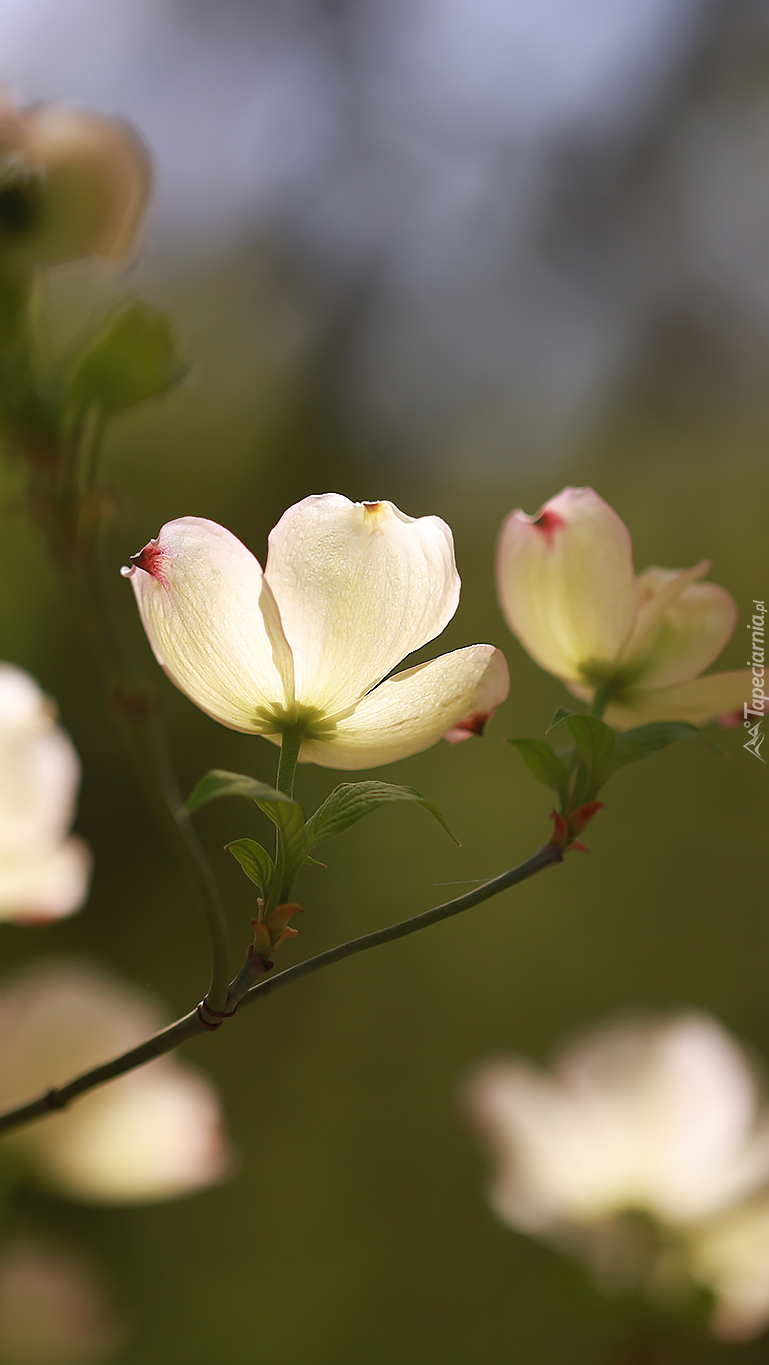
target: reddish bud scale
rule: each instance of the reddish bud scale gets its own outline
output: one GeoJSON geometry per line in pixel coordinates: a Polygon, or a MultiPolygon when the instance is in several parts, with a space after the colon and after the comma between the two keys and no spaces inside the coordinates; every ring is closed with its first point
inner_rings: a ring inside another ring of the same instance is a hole
{"type": "Polygon", "coordinates": [[[556,810],[551,811],[549,818],[553,819],[554,829],[548,845],[558,847],[565,851],[589,851],[586,845],[577,838],[584,830],[598,811],[604,808],[604,802],[594,801],[585,804],[565,816],[556,810]]]}

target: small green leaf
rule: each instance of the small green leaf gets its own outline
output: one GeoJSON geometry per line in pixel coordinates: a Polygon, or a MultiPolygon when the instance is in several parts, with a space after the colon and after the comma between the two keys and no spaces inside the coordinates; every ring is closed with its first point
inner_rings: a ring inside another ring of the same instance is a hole
{"type": "Polygon", "coordinates": [[[305,864],[325,869],[327,865],[313,857],[308,855],[306,855],[304,859],[304,864],[305,864]]]}
{"type": "Polygon", "coordinates": [[[273,822],[281,834],[284,862],[282,869],[282,878],[284,889],[288,890],[305,858],[309,846],[307,838],[304,813],[299,803],[278,793],[282,800],[266,799],[257,798],[257,805],[273,822]]]}
{"type": "Polygon", "coordinates": [[[546,741],[529,738],[511,738],[507,742],[516,747],[522,758],[535,778],[556,792],[560,798],[561,804],[565,807],[568,801],[568,773],[562,761],[546,741]]]}
{"type": "Polygon", "coordinates": [[[570,802],[572,809],[593,800],[612,772],[616,743],[616,733],[600,719],[586,714],[573,714],[565,720],[580,757],[575,773],[570,802]]]}
{"type": "Polygon", "coordinates": [[[308,821],[306,827],[307,847],[311,848],[321,842],[339,835],[369,813],[383,804],[394,801],[405,801],[417,803],[430,812],[454,839],[443,817],[436,807],[413,788],[376,781],[363,781],[339,785],[308,821]]]}
{"type": "Polygon", "coordinates": [[[567,708],[559,707],[554,714],[548,727],[545,732],[546,736],[557,726],[567,718],[575,713],[567,708]]]}
{"type": "Polygon", "coordinates": [[[186,802],[187,809],[190,814],[194,813],[210,801],[225,796],[237,796],[246,797],[258,802],[278,802],[295,804],[289,796],[248,775],[232,773],[224,770],[211,770],[198,782],[186,802]]]}
{"type": "Polygon", "coordinates": [[[225,847],[237,860],[245,873],[258,888],[263,898],[267,898],[275,870],[273,860],[268,852],[257,841],[246,838],[230,842],[225,847]]]}
{"type": "Polygon", "coordinates": [[[90,336],[80,345],[68,377],[68,389],[71,396],[82,406],[97,405],[105,415],[111,416],[166,392],[183,378],[190,367],[180,359],[173,323],[162,310],[131,295],[122,301],[90,336]]]}
{"type": "Polygon", "coordinates": [[[617,769],[642,759],[654,752],[662,749],[679,740],[701,736],[698,727],[683,722],[671,721],[653,723],[622,732],[618,735],[613,770],[617,769]]]}
{"type": "Polygon", "coordinates": [[[283,863],[281,867],[281,878],[285,888],[292,882],[307,853],[308,846],[305,834],[305,821],[303,809],[293,798],[248,775],[232,773],[222,770],[212,770],[199,781],[187,801],[187,811],[194,813],[211,800],[226,796],[241,796],[253,800],[275,825],[280,832],[282,840],[283,863]]]}

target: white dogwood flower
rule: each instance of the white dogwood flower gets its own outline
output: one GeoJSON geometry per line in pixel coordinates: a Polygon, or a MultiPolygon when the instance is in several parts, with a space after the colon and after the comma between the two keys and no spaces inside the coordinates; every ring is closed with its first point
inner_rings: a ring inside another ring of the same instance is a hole
{"type": "Polygon", "coordinates": [[[517,509],[508,516],[501,530],[497,556],[498,595],[505,619],[538,665],[563,680],[573,695],[592,701],[597,688],[608,684],[611,696],[604,718],[619,729],[667,719],[702,725],[722,715],[740,711],[750,693],[748,669],[698,676],[718,657],[733,634],[738,612],[732,596],[719,585],[699,581],[711,568],[707,559],[688,571],[652,567],[635,577],[629,531],[615,511],[590,488],[566,488],[532,517],[517,509]]]}
{"type": "Polygon", "coordinates": [[[149,156],[139,136],[125,123],[63,105],[40,103],[25,107],[16,106],[5,91],[0,91],[0,255],[28,266],[50,266],[95,255],[118,260],[129,251],[138,230],[150,191],[151,175],[149,156]]]}
{"type": "Polygon", "coordinates": [[[174,683],[202,709],[226,726],[280,743],[282,733],[295,726],[304,734],[300,757],[330,768],[359,769],[392,762],[427,748],[443,736],[455,741],[479,732],[509,691],[504,655],[491,645],[473,645],[388,677],[400,660],[438,635],[456,612],[460,589],[450,528],[438,517],[409,518],[389,502],[353,503],[340,495],[310,496],[288,510],[271,533],[265,571],[237,537],[212,521],[188,516],[168,523],[123,572],[131,578],[144,626],[156,657],[174,683]]]}
{"type": "Polygon", "coordinates": [[[91,863],[90,853],[82,838],[69,835],[80,778],[80,762],[71,740],[55,721],[55,709],[29,674],[11,663],[0,663],[0,919],[24,923],[44,922],[65,916],[79,909],[86,897],[91,863]]]}
{"type": "MultiPolygon", "coordinates": [[[[169,1054],[88,1093],[68,1108],[12,1133],[7,1140],[47,1188],[87,1202],[134,1203],[176,1197],[218,1182],[228,1173],[232,1157],[222,1130],[219,1103],[214,1087],[197,1069],[169,1054]]],[[[0,989],[0,1107],[11,1108],[142,1042],[166,1023],[151,997],[90,964],[64,961],[32,967],[0,989]]]]}
{"type": "Polygon", "coordinates": [[[586,1260],[604,1281],[613,1278],[654,1293],[680,1293],[696,1281],[716,1296],[711,1329],[722,1337],[752,1336],[769,1323],[769,1111],[749,1061],[737,1043],[714,1019],[695,1013],[667,1019],[619,1022],[578,1036],[560,1052],[548,1073],[519,1058],[483,1067],[471,1079],[467,1092],[470,1113],[491,1150],[496,1168],[489,1199],[500,1218],[515,1228],[549,1240],[586,1260]],[[654,1231],[632,1219],[643,1214],[654,1231]]]}

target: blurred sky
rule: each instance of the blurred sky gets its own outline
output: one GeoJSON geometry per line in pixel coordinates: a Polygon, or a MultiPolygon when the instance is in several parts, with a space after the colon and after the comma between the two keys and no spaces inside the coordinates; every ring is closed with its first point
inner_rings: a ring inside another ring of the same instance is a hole
{"type": "Polygon", "coordinates": [[[492,463],[573,450],[615,388],[668,328],[689,330],[724,351],[723,370],[758,371],[760,389],[769,357],[769,0],[419,0],[61,0],[5,0],[0,9],[0,49],[5,77],[24,99],[66,99],[129,116],[153,147],[159,173],[155,228],[146,269],[187,271],[258,243],[300,276],[320,317],[346,319],[344,398],[355,419],[417,449],[435,450],[468,437],[492,463]]]}

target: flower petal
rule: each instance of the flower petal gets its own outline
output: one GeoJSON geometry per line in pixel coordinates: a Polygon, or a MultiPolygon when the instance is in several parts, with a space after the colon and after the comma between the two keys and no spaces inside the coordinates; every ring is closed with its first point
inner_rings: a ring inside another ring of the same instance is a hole
{"type": "Polygon", "coordinates": [[[691,570],[680,572],[654,567],[639,575],[642,603],[635,632],[623,660],[623,666],[637,674],[639,688],[666,687],[695,678],[718,657],[733,633],[738,615],[736,603],[725,589],[713,583],[699,583],[694,580],[709,570],[709,561],[705,561],[691,570]]]}
{"type": "Polygon", "coordinates": [[[566,488],[531,518],[517,508],[502,526],[497,553],[498,597],[508,625],[539,665],[562,679],[585,682],[587,668],[605,675],[620,655],[632,631],[638,605],[638,589],[633,570],[631,539],[622,519],[590,488],[566,488]]]}
{"type": "MultiPolygon", "coordinates": [[[[225,1175],[231,1158],[221,1128],[220,1113],[214,1088],[196,1069],[174,1057],[164,1057],[82,1097],[75,1106],[14,1134],[9,1140],[33,1162],[45,1183],[70,1196],[96,1202],[133,1202],[172,1197],[217,1182],[225,1175]]],[[[0,995],[0,1103],[8,1106],[104,1061],[150,1036],[164,1021],[154,1002],[144,993],[87,964],[52,962],[23,971],[0,995]]]]}
{"type": "Polygon", "coordinates": [[[354,503],[335,493],[308,497],[288,510],[271,533],[265,574],[278,603],[285,633],[295,657],[296,701],[332,716],[351,707],[395,667],[404,657],[441,633],[457,608],[460,586],[450,528],[438,517],[409,518],[388,502],[354,503]]]}
{"type": "Polygon", "coordinates": [[[80,762],[72,741],[55,721],[55,708],[28,673],[12,664],[0,665],[0,919],[23,923],[44,922],[74,913],[86,898],[91,862],[90,852],[82,839],[66,837],[72,820],[80,777],[80,762]]]}
{"type": "Polygon", "coordinates": [[[616,728],[622,730],[661,720],[677,720],[703,727],[723,714],[742,710],[743,704],[751,699],[752,677],[750,670],[738,670],[712,674],[668,687],[630,693],[625,700],[610,703],[605,714],[606,722],[616,728]]]}
{"type": "Polygon", "coordinates": [[[55,720],[55,707],[27,672],[7,662],[0,665],[0,862],[5,854],[14,857],[38,857],[53,850],[65,836],[72,821],[80,777],[80,762],[72,741],[55,720]]]}
{"type": "Polygon", "coordinates": [[[37,1151],[44,1182],[67,1195],[92,1203],[135,1203],[174,1198],[220,1182],[229,1172],[232,1155],[222,1133],[220,1111],[212,1084],[192,1066],[171,1064],[164,1058],[117,1081],[109,1089],[84,1098],[54,1133],[52,1124],[48,1143],[37,1151]]]}
{"type": "Polygon", "coordinates": [[[354,769],[373,767],[399,760],[430,747],[467,717],[489,717],[508,694],[509,682],[507,664],[501,652],[490,645],[473,645],[398,674],[382,683],[366,696],[349,716],[339,721],[329,739],[304,742],[301,758],[329,768],[354,769]]]}
{"type": "Polygon", "coordinates": [[[39,857],[13,858],[0,856],[0,920],[29,925],[46,923],[70,915],[81,907],[87,896],[92,860],[90,849],[81,838],[74,836],[53,850],[41,852],[39,857]]]}
{"type": "Polygon", "coordinates": [[[668,1018],[620,1021],[585,1033],[561,1051],[556,1069],[572,1096],[588,1106],[599,1100],[617,1133],[623,1132],[627,1162],[625,1207],[641,1207],[674,1224],[706,1216],[764,1183],[769,1175],[769,1146],[758,1125],[760,1094],[752,1066],[736,1039],[713,1016],[692,1012],[668,1018]]]}
{"type": "Polygon", "coordinates": [[[615,1023],[579,1035],[559,1056],[550,1075],[517,1058],[481,1069],[471,1080],[467,1095],[470,1112],[490,1145],[497,1164],[491,1201],[500,1217],[525,1231],[545,1232],[568,1224],[598,1231],[602,1220],[610,1221],[625,1210],[641,1209],[672,1225],[707,1216],[764,1182],[769,1172],[769,1145],[755,1136],[759,1097],[753,1074],[738,1044],[714,1019],[692,1013],[667,1021],[641,1020],[615,1023]]]}
{"type": "Polygon", "coordinates": [[[206,518],[184,517],[164,525],[159,535],[133,561],[133,568],[121,571],[132,580],[142,620],[155,656],[175,684],[203,710],[228,727],[248,733],[275,732],[274,714],[293,707],[293,665],[275,601],[256,558],[231,532],[206,518]]]}

